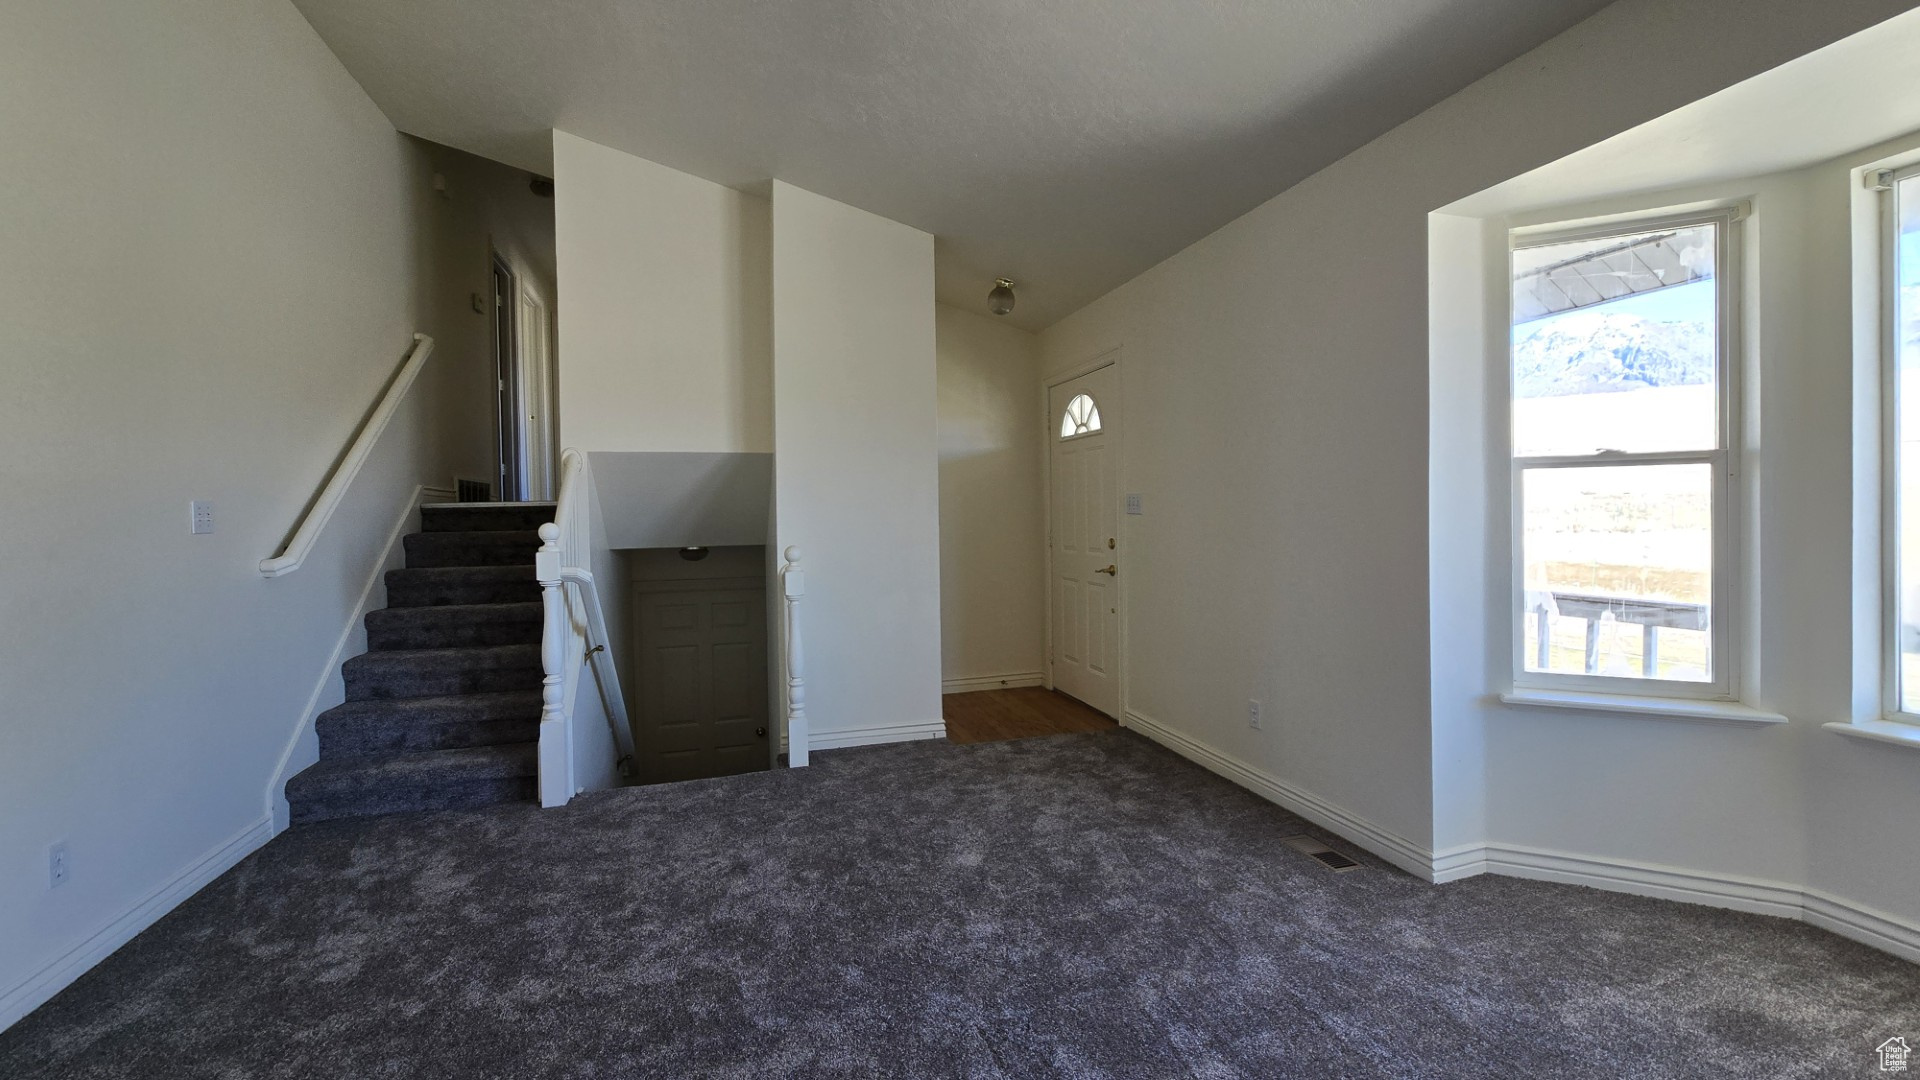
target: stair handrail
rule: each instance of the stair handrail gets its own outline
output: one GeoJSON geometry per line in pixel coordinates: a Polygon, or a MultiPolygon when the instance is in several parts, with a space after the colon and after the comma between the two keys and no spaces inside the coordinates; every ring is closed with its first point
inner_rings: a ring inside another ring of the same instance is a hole
{"type": "Polygon", "coordinates": [[[632,731],[603,608],[591,568],[591,485],[585,453],[569,447],[562,455],[554,521],[540,526],[541,547],[536,555],[536,570],[543,596],[541,757],[542,805],[562,805],[573,791],[548,791],[547,777],[568,775],[571,767],[570,723],[564,692],[570,663],[590,665],[624,772],[635,755],[632,731]],[[584,653],[580,660],[571,660],[569,646],[576,644],[576,626],[584,622],[584,653]],[[577,624],[573,614],[577,606],[584,618],[577,624]]]}
{"type": "Polygon", "coordinates": [[[423,333],[414,333],[413,343],[398,372],[388,384],[376,406],[329,477],[317,498],[305,512],[279,554],[259,563],[260,573],[271,579],[299,569],[315,544],[434,348],[434,339],[423,333]]]}

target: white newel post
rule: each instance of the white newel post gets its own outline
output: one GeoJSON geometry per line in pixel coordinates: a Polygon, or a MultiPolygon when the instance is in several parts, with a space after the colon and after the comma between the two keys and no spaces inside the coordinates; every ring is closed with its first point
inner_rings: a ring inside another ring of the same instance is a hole
{"type": "Polygon", "coordinates": [[[542,663],[544,672],[538,746],[538,791],[542,807],[562,806],[571,798],[569,728],[564,709],[564,672],[570,628],[561,570],[562,554],[558,543],[559,527],[551,522],[540,525],[538,534],[543,543],[536,555],[536,574],[542,590],[543,606],[542,663]]]}
{"type": "Polygon", "coordinates": [[[803,652],[798,616],[798,601],[804,594],[804,573],[798,568],[802,553],[797,546],[789,546],[784,552],[786,563],[782,574],[786,611],[785,655],[787,676],[786,699],[786,723],[789,767],[806,767],[809,762],[808,727],[804,701],[803,652]]]}

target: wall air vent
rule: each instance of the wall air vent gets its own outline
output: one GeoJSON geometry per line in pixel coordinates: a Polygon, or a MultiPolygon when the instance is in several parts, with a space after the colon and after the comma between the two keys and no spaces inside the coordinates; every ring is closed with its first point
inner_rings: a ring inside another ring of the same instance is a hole
{"type": "Polygon", "coordinates": [[[463,503],[493,501],[491,485],[487,481],[460,478],[456,478],[456,501],[463,503]]]}
{"type": "Polygon", "coordinates": [[[1337,872],[1351,871],[1363,867],[1362,863],[1313,837],[1305,835],[1297,835],[1282,838],[1281,842],[1313,858],[1327,868],[1337,872]]]}

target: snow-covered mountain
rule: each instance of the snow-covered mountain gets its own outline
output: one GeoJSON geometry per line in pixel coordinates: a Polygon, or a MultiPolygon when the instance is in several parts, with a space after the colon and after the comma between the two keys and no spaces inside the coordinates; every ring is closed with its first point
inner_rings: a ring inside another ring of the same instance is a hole
{"type": "Polygon", "coordinates": [[[1715,343],[1711,324],[1691,321],[1656,321],[1620,312],[1581,311],[1542,320],[1517,332],[1513,350],[1516,396],[1522,398],[1579,395],[1711,383],[1714,371],[1715,343]]]}

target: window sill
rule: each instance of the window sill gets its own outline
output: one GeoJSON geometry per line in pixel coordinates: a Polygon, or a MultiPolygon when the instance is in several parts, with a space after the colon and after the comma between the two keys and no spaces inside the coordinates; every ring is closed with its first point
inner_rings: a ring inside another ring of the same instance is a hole
{"type": "Polygon", "coordinates": [[[1854,738],[1920,750],[1920,725],[1891,721],[1861,721],[1857,722],[1835,722],[1822,725],[1824,729],[1854,738]]]}
{"type": "Polygon", "coordinates": [[[1613,695],[1588,692],[1517,688],[1500,695],[1500,700],[1508,705],[1629,714],[1651,719],[1739,725],[1766,726],[1788,723],[1786,716],[1732,701],[1704,700],[1613,695]]]}

